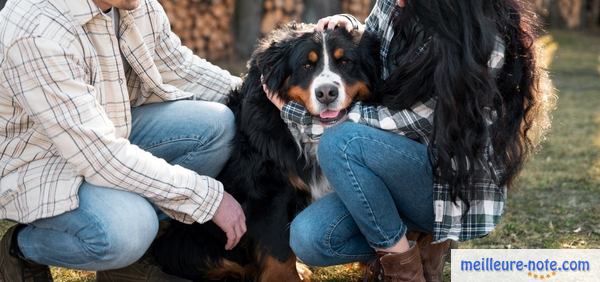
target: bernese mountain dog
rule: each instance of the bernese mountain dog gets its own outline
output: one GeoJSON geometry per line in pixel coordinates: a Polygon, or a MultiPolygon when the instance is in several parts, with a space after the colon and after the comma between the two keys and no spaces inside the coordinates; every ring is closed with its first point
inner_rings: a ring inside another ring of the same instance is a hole
{"type": "Polygon", "coordinates": [[[316,158],[316,142],[307,142],[302,130],[287,126],[280,116],[280,111],[267,99],[262,86],[263,82],[285,101],[296,101],[304,105],[312,115],[327,127],[346,120],[347,111],[353,101],[374,99],[372,95],[379,78],[379,64],[378,41],[372,35],[338,29],[322,33],[314,32],[314,26],[292,23],[273,31],[261,41],[248,64],[248,72],[240,89],[231,93],[229,106],[235,114],[237,129],[231,158],[218,178],[224,184],[225,190],[240,202],[246,215],[248,230],[237,247],[230,251],[225,251],[226,235],[213,223],[187,225],[175,222],[153,243],[152,252],[156,260],[165,272],[195,281],[300,281],[296,267],[296,259],[289,245],[289,225],[295,216],[311,202],[329,191],[328,183],[321,174],[316,158]]]}

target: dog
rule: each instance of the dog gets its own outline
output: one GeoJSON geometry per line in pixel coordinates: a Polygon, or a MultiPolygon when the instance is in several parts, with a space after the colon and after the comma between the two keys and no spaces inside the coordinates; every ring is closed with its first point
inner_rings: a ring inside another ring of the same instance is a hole
{"type": "Polygon", "coordinates": [[[375,99],[373,94],[379,78],[379,43],[375,36],[356,32],[350,33],[342,29],[321,33],[315,32],[313,25],[291,23],[274,31],[260,41],[248,64],[248,72],[240,89],[232,92],[228,105],[235,114],[237,130],[231,158],[217,179],[223,183],[226,191],[239,201],[246,215],[248,230],[236,248],[225,252],[226,235],[213,223],[187,225],[175,222],[153,243],[152,252],[157,262],[165,272],[195,281],[300,281],[296,265],[296,259],[289,245],[289,225],[295,216],[312,201],[329,192],[329,185],[320,171],[316,157],[317,142],[305,142],[302,131],[287,125],[281,118],[280,111],[268,99],[262,87],[263,83],[285,101],[295,101],[304,105],[311,114],[325,126],[332,126],[346,119],[348,109],[354,101],[369,101],[375,99]]]}

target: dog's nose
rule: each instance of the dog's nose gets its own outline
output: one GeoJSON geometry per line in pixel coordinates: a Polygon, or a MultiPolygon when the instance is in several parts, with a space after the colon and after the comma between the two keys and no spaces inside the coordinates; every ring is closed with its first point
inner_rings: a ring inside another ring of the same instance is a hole
{"type": "Polygon", "coordinates": [[[326,105],[330,104],[336,100],[339,94],[338,89],[335,85],[331,84],[328,84],[320,86],[316,89],[316,96],[318,101],[326,105]]]}

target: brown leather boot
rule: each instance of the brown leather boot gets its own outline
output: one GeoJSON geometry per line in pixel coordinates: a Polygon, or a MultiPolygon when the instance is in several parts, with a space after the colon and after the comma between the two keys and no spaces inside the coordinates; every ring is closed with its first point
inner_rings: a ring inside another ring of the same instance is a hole
{"type": "Polygon", "coordinates": [[[381,268],[380,278],[383,278],[382,281],[391,282],[425,282],[418,243],[416,244],[404,253],[378,253],[379,261],[381,268]]]}
{"type": "Polygon", "coordinates": [[[424,276],[427,282],[443,282],[443,272],[446,260],[446,259],[450,253],[451,239],[441,243],[432,244],[433,239],[433,235],[429,234],[422,234],[417,241],[420,251],[421,259],[423,266],[424,276]]]}
{"type": "Polygon", "coordinates": [[[443,282],[443,270],[445,265],[446,259],[450,253],[451,244],[450,240],[440,243],[432,244],[433,239],[433,235],[431,234],[416,232],[410,232],[406,234],[408,240],[417,241],[420,251],[421,259],[423,266],[424,276],[427,282],[443,282]]]}

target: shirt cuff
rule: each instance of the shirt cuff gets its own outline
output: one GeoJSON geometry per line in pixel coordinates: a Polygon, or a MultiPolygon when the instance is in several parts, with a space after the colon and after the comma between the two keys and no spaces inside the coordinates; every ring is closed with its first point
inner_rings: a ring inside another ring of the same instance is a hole
{"type": "Polygon", "coordinates": [[[210,177],[197,175],[195,189],[192,189],[189,197],[185,202],[177,205],[177,210],[168,209],[163,208],[163,211],[172,218],[183,223],[189,224],[197,222],[202,224],[212,220],[223,198],[224,190],[222,183],[210,177]]]}
{"type": "Polygon", "coordinates": [[[224,191],[223,184],[219,181],[210,177],[204,176],[199,176],[199,183],[202,183],[196,186],[201,187],[199,191],[194,189],[194,196],[199,197],[198,202],[202,203],[201,204],[197,211],[192,215],[197,223],[204,223],[212,219],[217,210],[221,203],[223,197],[224,191]]]}

